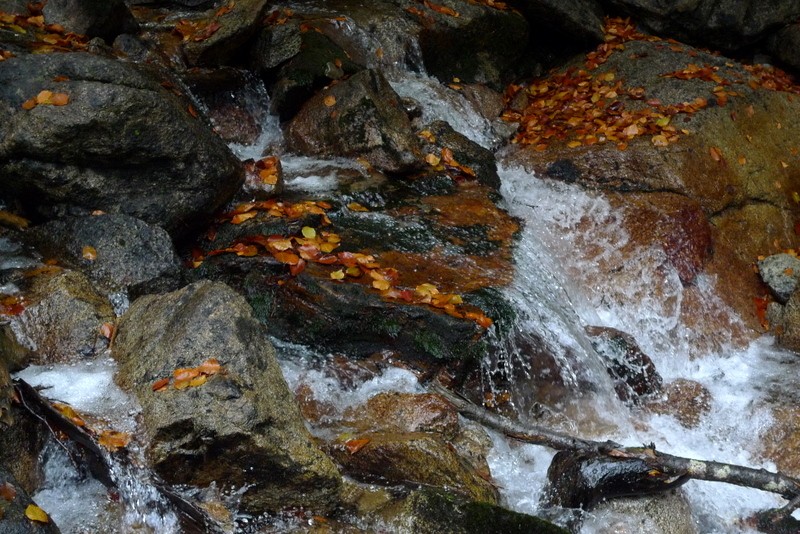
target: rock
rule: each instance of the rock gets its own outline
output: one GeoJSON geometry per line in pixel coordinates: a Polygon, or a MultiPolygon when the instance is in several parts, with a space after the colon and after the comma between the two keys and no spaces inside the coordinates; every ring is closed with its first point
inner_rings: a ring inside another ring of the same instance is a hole
{"type": "Polygon", "coordinates": [[[774,304],[770,304],[767,309],[767,319],[772,330],[775,333],[776,345],[800,354],[800,292],[794,291],[784,306],[774,304]]]}
{"type": "Polygon", "coordinates": [[[800,260],[795,256],[783,253],[781,254],[774,254],[758,261],[757,266],[762,279],[776,297],[780,303],[785,304],[796,289],[800,280],[800,260]]]}
{"type": "Polygon", "coordinates": [[[585,330],[590,337],[592,345],[607,365],[608,373],[615,382],[615,389],[620,399],[627,402],[638,403],[642,397],[654,395],[660,391],[662,384],[662,379],[650,357],[641,350],[633,337],[621,331],[608,327],[587,326],[585,330]]]}
{"type": "Polygon", "coordinates": [[[603,42],[603,11],[596,0],[522,0],[514,3],[516,8],[524,15],[530,26],[531,48],[546,58],[544,51],[558,58],[564,58],[603,42]]]}
{"type": "Polygon", "coordinates": [[[389,392],[376,395],[370,398],[365,405],[350,409],[350,415],[344,416],[351,420],[353,425],[361,431],[414,432],[435,432],[452,438],[458,431],[458,413],[441,396],[433,394],[414,394],[394,392],[389,392]]]}
{"type": "Polygon", "coordinates": [[[436,157],[442,157],[444,166],[449,164],[443,156],[446,150],[450,151],[454,162],[467,168],[458,169],[467,177],[477,179],[478,182],[498,191],[500,187],[500,179],[497,173],[496,163],[492,152],[470,140],[465,136],[455,131],[446,121],[436,121],[425,126],[423,132],[430,132],[433,137],[427,137],[429,144],[424,146],[423,151],[436,157]]]}
{"type": "Polygon", "coordinates": [[[647,408],[654,413],[673,415],[684,427],[693,428],[698,425],[702,417],[710,411],[711,395],[707,389],[699,383],[691,380],[680,378],[664,386],[661,397],[645,404],[647,408]]]}
{"type": "Polygon", "coordinates": [[[69,217],[51,221],[30,230],[25,236],[47,258],[54,259],[65,265],[84,272],[106,292],[128,291],[133,298],[141,294],[167,291],[175,288],[179,282],[180,262],[169,235],[161,228],[124,214],[107,214],[87,217],[69,217]]]}
{"type": "Polygon", "coordinates": [[[79,208],[85,213],[94,210],[125,213],[163,227],[174,236],[182,236],[202,223],[204,218],[227,202],[240,185],[243,178],[241,165],[222,141],[210,132],[203,120],[192,116],[189,102],[173,95],[162,86],[158,77],[135,65],[86,53],[55,53],[18,56],[4,61],[0,76],[0,170],[5,176],[4,189],[8,199],[18,199],[32,212],[52,218],[54,211],[79,208]],[[22,103],[44,89],[67,94],[70,102],[63,106],[40,105],[28,110],[22,108],[22,103]]]}
{"type": "Polygon", "coordinates": [[[796,72],[800,71],[800,23],[796,23],[787,25],[770,36],[767,42],[768,49],[771,53],[787,66],[791,68],[796,72]]]}
{"type": "Polygon", "coordinates": [[[95,355],[106,348],[108,341],[101,333],[102,324],[114,322],[115,316],[107,299],[96,292],[90,281],[81,272],[44,267],[22,281],[23,309],[19,314],[11,317],[1,328],[0,344],[10,370],[14,372],[31,363],[39,364],[73,362],[95,355]]]}
{"type": "Polygon", "coordinates": [[[693,517],[691,506],[682,490],[678,489],[649,496],[608,500],[594,507],[591,514],[587,514],[582,525],[582,531],[602,533],[632,534],[642,532],[657,534],[697,534],[698,530],[693,517]]]}
{"type": "Polygon", "coordinates": [[[0,523],[4,534],[58,534],[60,531],[53,521],[48,517],[46,522],[33,521],[26,516],[26,510],[28,506],[35,505],[28,494],[10,473],[0,464],[0,488],[3,488],[3,494],[4,498],[0,498],[0,523]],[[5,496],[11,495],[10,499],[5,496]]]}
{"type": "Polygon", "coordinates": [[[59,24],[68,31],[92,37],[100,37],[110,44],[120,33],[136,33],[138,29],[138,24],[125,4],[123,0],[47,0],[42,10],[47,24],[59,24]]]}
{"type": "Polygon", "coordinates": [[[410,123],[401,106],[400,99],[380,72],[375,70],[365,70],[340,83],[334,85],[312,97],[289,123],[286,129],[286,141],[288,149],[307,155],[361,157],[365,159],[378,170],[389,173],[409,173],[423,168],[419,139],[415,136],[410,123]]]}
{"type": "Polygon", "coordinates": [[[265,0],[239,0],[232,4],[228,4],[232,9],[220,15],[219,6],[215,6],[204,14],[200,20],[203,28],[214,27],[218,28],[205,38],[198,38],[205,35],[202,28],[196,37],[185,40],[183,44],[184,53],[189,64],[195,66],[216,66],[228,64],[257,33],[261,26],[263,17],[269,2],[265,0]]]}
{"type": "Polygon", "coordinates": [[[330,443],[327,448],[328,453],[342,466],[343,472],[359,480],[370,482],[380,481],[384,484],[420,484],[442,488],[453,488],[475,501],[496,503],[498,498],[495,487],[475,471],[457,454],[443,437],[434,433],[413,432],[403,433],[381,432],[359,433],[350,439],[330,443]]]}
{"type": "Polygon", "coordinates": [[[652,466],[638,458],[615,458],[598,453],[571,451],[559,451],[553,459],[547,473],[548,482],[544,492],[546,506],[557,506],[563,508],[578,508],[589,511],[598,503],[618,497],[646,495],[663,492],[683,484],[688,480],[685,473],[673,472],[661,472],[654,476],[652,466]]]}
{"type": "Polygon", "coordinates": [[[800,457],[796,454],[797,448],[800,443],[800,429],[797,425],[797,419],[800,415],[800,409],[795,404],[774,409],[772,420],[759,442],[763,445],[763,449],[759,451],[764,458],[774,462],[778,470],[788,476],[795,477],[800,476],[800,457]]]}
{"type": "Polygon", "coordinates": [[[284,122],[294,117],[308,99],[325,86],[347,75],[351,75],[364,68],[349,59],[348,54],[323,34],[316,31],[302,31],[298,23],[268,27],[263,30],[253,50],[253,60],[254,68],[270,81],[269,86],[271,99],[270,108],[284,122]]]}
{"type": "Polygon", "coordinates": [[[325,512],[335,503],[341,479],[333,464],[313,444],[275,358],[275,352],[244,299],[222,283],[198,282],[173,293],[140,297],[122,318],[112,354],[119,363],[118,381],[123,389],[134,393],[142,406],[142,421],[147,444],[146,455],[154,469],[169,483],[205,486],[223,481],[226,487],[247,488],[242,495],[242,509],[252,514],[298,506],[325,512]],[[153,384],[160,379],[171,377],[176,369],[196,367],[209,358],[218,358],[222,370],[201,385],[180,390],[171,385],[163,391],[153,391],[153,384]]]}
{"type": "MultiPolygon", "coordinates": [[[[40,487],[43,480],[42,460],[40,456],[48,440],[51,439],[50,430],[33,417],[27,410],[21,407],[15,406],[10,410],[14,422],[6,426],[4,421],[0,420],[0,465],[0,470],[5,469],[14,477],[21,488],[29,494],[35,493],[40,487]]],[[[4,365],[0,361],[0,374],[4,365]]]]}
{"type": "Polygon", "coordinates": [[[444,532],[456,534],[479,534],[489,532],[502,532],[507,534],[526,533],[549,534],[566,534],[568,531],[540,518],[508,510],[486,502],[471,502],[453,493],[430,489],[421,489],[411,494],[403,506],[403,510],[397,523],[408,529],[403,531],[425,534],[434,534],[444,532]]]}
{"type": "Polygon", "coordinates": [[[684,41],[727,50],[737,50],[754,43],[776,28],[786,24],[795,22],[800,15],[800,6],[794,0],[770,0],[766,2],[743,2],[735,1],[697,0],[681,4],[660,2],[659,0],[606,0],[608,4],[628,14],[657,34],[665,35],[684,41]]]}

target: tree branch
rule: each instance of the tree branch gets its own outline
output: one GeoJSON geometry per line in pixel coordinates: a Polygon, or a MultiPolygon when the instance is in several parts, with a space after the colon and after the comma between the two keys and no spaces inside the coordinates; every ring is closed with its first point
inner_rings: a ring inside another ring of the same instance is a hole
{"type": "Polygon", "coordinates": [[[558,450],[568,450],[599,453],[610,456],[642,459],[657,470],[684,472],[688,478],[720,482],[758,489],[779,494],[791,502],[779,510],[782,515],[790,515],[795,508],[800,507],[800,481],[786,475],[738,465],[680,457],[656,451],[654,447],[625,447],[610,441],[602,442],[574,437],[542,427],[521,425],[484,409],[444,388],[441,384],[434,382],[430,385],[432,390],[446,399],[463,415],[516,440],[544,446],[558,450]]]}

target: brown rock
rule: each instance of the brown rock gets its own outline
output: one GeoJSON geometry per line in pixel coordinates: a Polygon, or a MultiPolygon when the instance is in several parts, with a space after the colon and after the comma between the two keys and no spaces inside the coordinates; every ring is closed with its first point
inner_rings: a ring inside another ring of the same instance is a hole
{"type": "Polygon", "coordinates": [[[354,422],[358,428],[362,430],[393,432],[434,432],[453,437],[458,430],[458,415],[453,406],[444,400],[441,396],[433,394],[416,394],[393,392],[388,392],[376,395],[370,398],[364,406],[356,407],[350,411],[349,416],[358,415],[358,420],[354,422]]]}
{"type": "Polygon", "coordinates": [[[680,378],[664,386],[662,398],[647,404],[647,408],[655,413],[672,415],[685,427],[692,428],[698,425],[701,419],[710,409],[711,395],[707,389],[699,383],[691,380],[680,378]]]}
{"type": "Polygon", "coordinates": [[[763,456],[775,463],[778,470],[789,476],[800,477],[800,457],[797,453],[800,448],[800,426],[798,422],[800,418],[800,407],[793,406],[779,407],[773,411],[773,423],[762,438],[763,448],[763,456]]]}

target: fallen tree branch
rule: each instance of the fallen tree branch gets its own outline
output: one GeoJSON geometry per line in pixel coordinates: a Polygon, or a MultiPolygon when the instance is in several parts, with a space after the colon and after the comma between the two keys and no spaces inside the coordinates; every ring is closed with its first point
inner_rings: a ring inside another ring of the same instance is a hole
{"type": "Polygon", "coordinates": [[[602,442],[578,438],[538,426],[523,425],[491,412],[451,392],[436,381],[431,384],[432,390],[446,399],[463,415],[516,440],[539,445],[558,450],[567,450],[598,453],[610,456],[641,459],[654,468],[664,471],[681,472],[692,479],[721,482],[757,489],[778,494],[791,502],[780,509],[780,514],[787,516],[800,506],[800,481],[783,474],[732,464],[680,457],[656,451],[654,446],[646,447],[625,447],[610,441],[602,442]]]}

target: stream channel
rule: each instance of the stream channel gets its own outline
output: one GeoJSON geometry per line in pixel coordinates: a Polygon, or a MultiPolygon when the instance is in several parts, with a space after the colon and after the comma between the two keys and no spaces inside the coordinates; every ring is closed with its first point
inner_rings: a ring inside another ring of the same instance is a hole
{"type": "MultiPolygon", "coordinates": [[[[759,437],[771,419],[769,396],[791,389],[786,370],[795,368],[794,357],[773,348],[770,336],[762,337],[743,350],[730,348],[723,336],[711,344],[700,344],[680,319],[683,289],[677,273],[665,268],[657,250],[637,251],[636,274],[628,287],[578,284],[579,280],[602,280],[600,262],[577,253],[590,245],[605,262],[613,262],[628,239],[622,227],[615,227],[615,213],[601,195],[569,184],[540,179],[505,162],[492,126],[479,116],[460,95],[423,76],[402,74],[391,83],[398,93],[418,100],[427,119],[443,119],[476,142],[497,152],[504,207],[525,224],[517,246],[515,282],[505,291],[517,309],[517,328],[520,334],[534,333],[560,361],[563,381],[576,387],[574,401],[565,409],[563,429],[592,439],[610,439],[633,446],[654,442],[659,450],[683,456],[775,469],[758,457],[759,437]],[[584,325],[610,326],[631,334],[652,359],[665,382],[687,377],[705,386],[711,394],[710,409],[693,429],[682,426],[673,417],[629,409],[617,400],[604,367],[584,333],[584,325]],[[659,297],[652,296],[655,283],[664,288],[659,297]],[[636,308],[622,303],[638,300],[636,308]]],[[[54,444],[47,449],[46,486],[32,498],[53,517],[64,533],[112,532],[111,523],[122,521],[119,532],[179,532],[176,517],[150,487],[145,473],[117,472],[121,503],[110,511],[106,490],[98,482],[77,477],[65,454],[54,444]]],[[[79,411],[110,419],[117,429],[135,431],[136,403],[113,384],[114,364],[110,359],[69,366],[30,367],[17,375],[34,385],[47,386],[46,396],[72,404],[79,411]]],[[[357,386],[346,387],[318,366],[312,368],[305,362],[327,358],[307,348],[274,340],[289,387],[310,384],[316,397],[342,409],[360,404],[379,391],[424,392],[413,373],[395,367],[357,386]]],[[[536,515],[552,451],[539,446],[518,444],[490,431],[494,445],[489,458],[492,478],[500,488],[503,505],[515,510],[536,515]]],[[[769,493],[718,483],[691,481],[684,486],[699,532],[747,532],[737,521],[759,510],[780,506],[783,500],[769,493]]],[[[320,195],[336,186],[337,178],[329,162],[281,154],[287,188],[320,195]],[[327,170],[322,174],[317,170],[323,162],[327,170]]],[[[588,516],[581,532],[641,532],[642,519],[607,511],[588,516]]],[[[257,146],[231,146],[242,159],[282,151],[277,118],[267,116],[257,146]]],[[[505,347],[505,365],[524,373],[527,361],[521,348],[505,347]]],[[[715,292],[713,279],[701,276],[698,281],[709,307],[725,307],[715,292]]],[[[266,95],[261,88],[251,95],[256,105],[266,103],[266,95]]],[[[520,404],[515,407],[524,415],[535,407],[520,404]]],[[[337,160],[336,164],[350,168],[354,163],[337,160]]]]}

